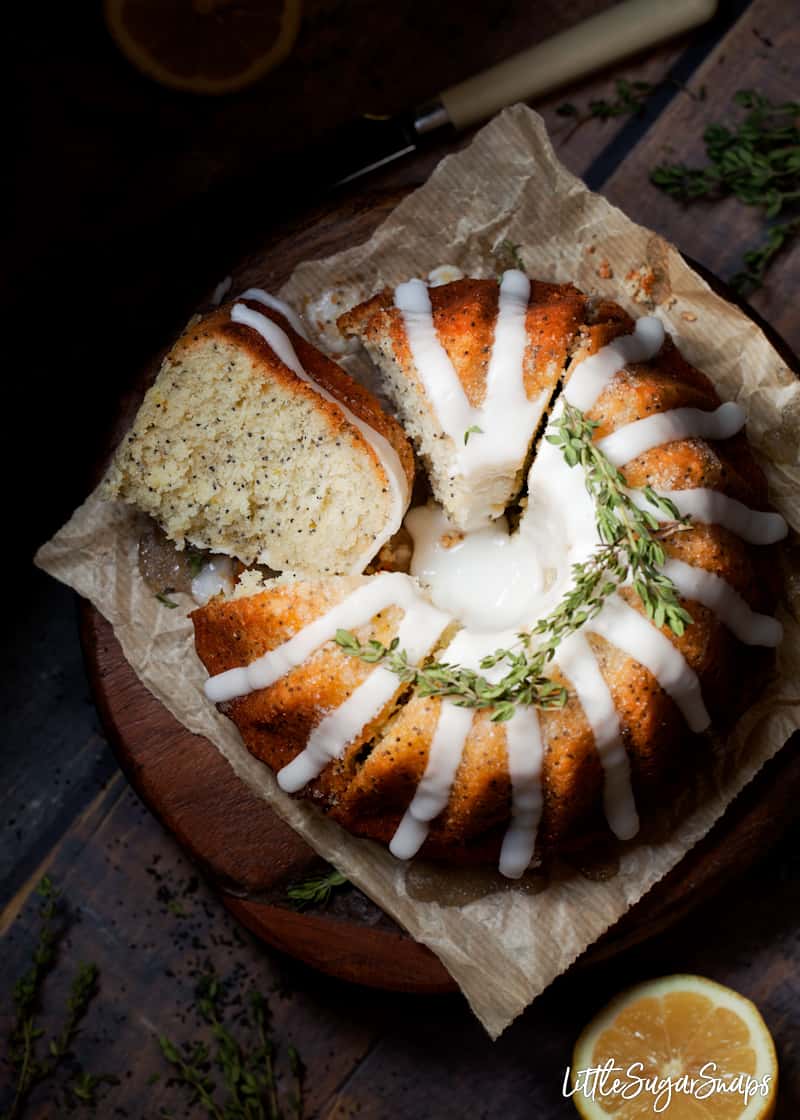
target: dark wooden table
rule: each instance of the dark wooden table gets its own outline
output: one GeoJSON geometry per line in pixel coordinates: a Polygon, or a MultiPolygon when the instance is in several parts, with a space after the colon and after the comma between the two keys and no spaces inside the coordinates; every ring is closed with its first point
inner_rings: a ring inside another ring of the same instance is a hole
{"type": "MultiPolygon", "coordinates": [[[[327,1118],[480,1116],[544,1120],[575,1115],[560,1089],[574,1040],[585,1021],[617,989],[646,977],[674,971],[696,971],[738,988],[758,1003],[776,1039],[782,1070],[778,1120],[800,1116],[800,826],[792,829],[757,867],[670,932],[616,960],[562,977],[492,1046],[458,997],[405,997],[344,986],[264,949],[238,928],[181,852],[127,788],[102,738],[83,674],[72,595],[26,567],[9,598],[2,665],[4,749],[0,758],[0,930],[4,936],[0,980],[0,1033],[9,1029],[11,986],[27,965],[37,926],[36,882],[47,872],[62,887],[74,917],[46,992],[44,1021],[51,1021],[78,961],[96,961],[101,986],[74,1052],[88,1070],[117,1074],[120,1084],[106,1091],[97,1113],[103,1117],[200,1116],[168,1082],[155,1037],[163,1032],[180,1041],[201,1037],[192,995],[198,976],[212,966],[236,995],[256,986],[270,996],[276,1038],[296,1044],[308,1066],[308,1114],[327,1118]]],[[[224,238],[226,214],[213,208],[237,179],[272,153],[276,171],[294,146],[358,111],[394,111],[606,5],[592,0],[471,6],[403,1],[393,6],[318,0],[309,4],[294,56],[260,86],[234,98],[201,102],[152,87],[117,57],[94,11],[63,12],[22,41],[16,62],[30,140],[21,146],[17,287],[24,296],[45,276],[59,284],[48,308],[70,378],[82,377],[82,394],[52,373],[50,408],[38,411],[56,469],[34,503],[25,491],[23,547],[45,537],[82,496],[86,470],[101,448],[97,437],[142,356],[161,343],[208,282],[224,274],[235,247],[224,238]]],[[[539,103],[563,162],[617,204],[725,278],[759,237],[753,217],[735,202],[684,209],[649,185],[648,171],[661,158],[692,160],[701,156],[703,126],[728,114],[734,91],[753,87],[781,100],[797,96],[800,61],[796,5],[772,0],[726,3],[712,27],[539,103]],[[610,94],[619,76],[661,83],[642,114],[574,127],[556,108],[610,94]]],[[[799,350],[800,318],[796,309],[800,247],[779,259],[752,304],[799,350]]],[[[374,183],[388,188],[423,181],[442,150],[384,172],[374,183]]],[[[32,1099],[31,1116],[60,1118],[62,1108],[47,1091],[32,1099]]],[[[272,221],[267,180],[263,211],[253,216],[253,238],[266,238],[272,221]]],[[[0,1109],[7,1071],[0,1065],[0,1109]]]]}

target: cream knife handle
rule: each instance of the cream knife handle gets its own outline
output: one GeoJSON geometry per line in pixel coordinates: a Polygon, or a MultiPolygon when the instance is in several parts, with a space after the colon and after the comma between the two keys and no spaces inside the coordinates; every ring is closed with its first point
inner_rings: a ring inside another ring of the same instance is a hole
{"type": "Polygon", "coordinates": [[[507,105],[533,98],[705,22],[713,15],[717,7],[717,0],[623,0],[625,1],[560,33],[441,93],[440,99],[453,125],[461,129],[487,118],[507,105]]]}

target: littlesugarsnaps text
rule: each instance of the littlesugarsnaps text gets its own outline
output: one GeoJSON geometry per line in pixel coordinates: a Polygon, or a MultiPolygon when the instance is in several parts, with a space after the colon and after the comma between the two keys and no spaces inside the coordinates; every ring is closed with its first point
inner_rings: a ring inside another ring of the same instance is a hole
{"type": "Polygon", "coordinates": [[[668,1109],[675,1094],[689,1096],[698,1101],[703,1101],[717,1094],[726,1093],[740,1096],[745,1104],[757,1096],[768,1097],[772,1079],[769,1074],[758,1079],[746,1073],[721,1075],[715,1062],[708,1062],[694,1074],[666,1075],[646,1075],[644,1065],[638,1062],[625,1067],[615,1064],[614,1058],[609,1058],[603,1065],[576,1070],[573,1078],[571,1066],[566,1068],[562,1089],[563,1097],[569,1098],[578,1093],[595,1102],[612,1097],[622,1097],[625,1101],[649,1096],[652,1100],[652,1110],[656,1115],[668,1109]]]}

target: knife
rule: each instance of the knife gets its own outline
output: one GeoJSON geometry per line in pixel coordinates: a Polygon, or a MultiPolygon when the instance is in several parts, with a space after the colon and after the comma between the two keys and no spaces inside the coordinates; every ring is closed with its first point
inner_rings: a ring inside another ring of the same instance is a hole
{"type": "Polygon", "coordinates": [[[706,22],[717,11],[717,0],[626,0],[440,93],[435,99],[394,117],[364,116],[336,129],[332,136],[313,152],[316,172],[329,187],[345,184],[419,149],[433,140],[445,140],[518,101],[530,100],[706,22]]]}

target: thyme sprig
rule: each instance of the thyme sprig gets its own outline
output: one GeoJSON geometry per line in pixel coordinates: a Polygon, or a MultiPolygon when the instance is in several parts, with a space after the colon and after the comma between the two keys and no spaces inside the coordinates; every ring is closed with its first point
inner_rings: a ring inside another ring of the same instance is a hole
{"type": "Polygon", "coordinates": [[[576,118],[576,126],[592,119],[606,120],[622,116],[640,113],[644,108],[647,99],[657,88],[649,82],[622,78],[615,81],[615,96],[611,99],[602,98],[590,101],[587,109],[582,112],[574,103],[565,102],[556,107],[555,111],[559,116],[576,118]]]}
{"type": "Polygon", "coordinates": [[[699,200],[716,200],[731,196],[740,202],[761,212],[768,223],[765,240],[760,246],[745,253],[742,267],[730,281],[740,293],[748,294],[760,286],[773,259],[793,242],[800,230],[800,101],[776,103],[754,90],[739,90],[733,102],[747,113],[734,127],[716,121],[707,127],[703,135],[708,163],[703,166],[688,166],[682,163],[663,163],[653,169],[650,178],[657,187],[687,204],[699,200]]]}
{"type": "MultiPolygon", "coordinates": [[[[14,1018],[8,1038],[7,1060],[15,1078],[14,1098],[10,1106],[2,1115],[2,1120],[16,1120],[21,1116],[30,1095],[38,1085],[53,1078],[69,1054],[79,1032],[80,1025],[97,991],[97,966],[91,963],[81,964],[71,984],[64,1020],[60,1031],[47,1044],[47,1057],[40,1056],[38,1043],[45,1033],[38,1019],[45,980],[56,964],[58,946],[65,929],[63,908],[59,903],[59,894],[49,877],[45,876],[38,885],[37,892],[41,899],[39,932],[30,967],[16,983],[13,992],[14,1018]]],[[[101,1083],[115,1083],[117,1079],[109,1075],[94,1076],[79,1070],[78,1076],[68,1087],[78,1101],[91,1104],[95,1102],[96,1090],[101,1083]]]]}
{"type": "Polygon", "coordinates": [[[596,521],[601,543],[587,560],[572,566],[572,585],[551,613],[537,622],[530,633],[520,633],[515,648],[497,650],[480,660],[481,671],[506,666],[505,674],[493,682],[477,671],[444,661],[413,665],[395,637],[388,646],[373,638],[364,644],[349,630],[337,629],[335,640],[341,649],[369,664],[381,664],[406,684],[414,684],[420,697],[446,697],[457,706],[493,710],[492,721],[501,722],[511,719],[518,704],[549,708],[563,707],[567,699],[566,689],[546,675],[559,644],[597,615],[610,595],[628,578],[655,626],[667,626],[679,637],[693,618],[680,604],[676,587],[660,568],[667,560],[662,539],[689,526],[672,502],[647,487],[642,490],[647,501],[666,521],[662,524],[651,509],[640,509],[630,494],[624,477],[593,441],[597,423],[588,419],[581,410],[565,401],[561,413],[551,423],[545,438],[560,449],[568,466],[583,468],[586,488],[594,500],[596,521]]]}
{"type": "Polygon", "coordinates": [[[646,501],[666,519],[664,524],[648,509],[642,509],[632,499],[623,475],[600,450],[593,438],[597,423],[588,419],[579,409],[565,401],[562,413],[553,423],[546,439],[560,448],[569,467],[579,465],[583,468],[587,490],[594,499],[597,527],[605,549],[589,559],[587,571],[581,571],[575,587],[555,610],[557,616],[566,611],[568,629],[574,629],[569,616],[582,613],[581,599],[588,598],[590,605],[606,598],[622,580],[629,578],[650,619],[659,627],[666,625],[679,637],[692,621],[691,615],[681,606],[675,585],[660,569],[667,559],[661,538],[689,526],[688,518],[682,518],[674,503],[645,486],[642,491],[646,501]],[[580,586],[584,593],[573,607],[569,603],[580,586]],[[602,581],[609,576],[614,586],[609,587],[602,581]]]}
{"type": "Polygon", "coordinates": [[[344,875],[332,868],[329,873],[323,876],[315,876],[289,886],[286,891],[286,895],[295,905],[298,910],[311,905],[325,907],[328,903],[334,890],[347,884],[348,880],[344,875]]]}
{"type": "Polygon", "coordinates": [[[279,1099],[276,1065],[277,1046],[270,1033],[270,1016],[268,1003],[262,993],[251,991],[248,998],[249,1008],[245,1017],[256,1043],[248,1048],[225,1024],[222,1007],[223,995],[221,983],[215,974],[208,974],[201,979],[196,992],[198,1012],[210,1028],[215,1047],[213,1054],[205,1042],[200,1041],[180,1047],[167,1037],[160,1037],[159,1044],[163,1056],[172,1068],[172,1081],[189,1092],[191,1106],[201,1107],[212,1120],[302,1120],[304,1113],[304,1091],[305,1069],[296,1049],[289,1044],[287,1051],[292,1086],[285,1103],[279,1099]],[[215,1066],[219,1070],[227,1094],[224,1102],[220,1102],[212,1070],[215,1066]]]}

